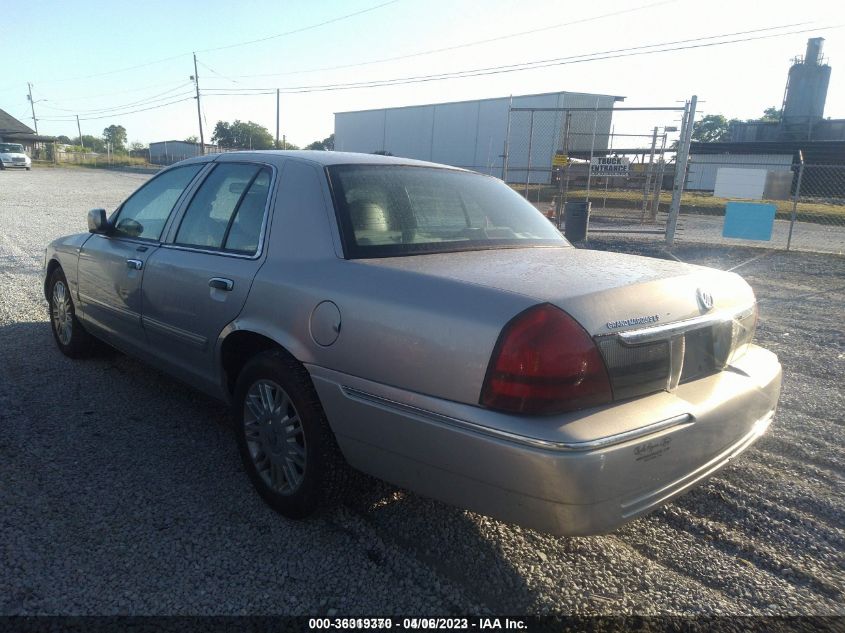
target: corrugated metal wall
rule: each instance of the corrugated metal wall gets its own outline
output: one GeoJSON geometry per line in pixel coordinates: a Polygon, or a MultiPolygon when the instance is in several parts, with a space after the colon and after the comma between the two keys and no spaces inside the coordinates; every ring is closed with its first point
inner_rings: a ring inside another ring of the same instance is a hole
{"type": "MultiPolygon", "coordinates": [[[[504,143],[508,125],[509,97],[490,99],[341,113],[335,113],[335,150],[370,153],[384,150],[396,156],[425,160],[466,168],[501,176],[504,143]]],[[[564,114],[560,112],[536,112],[534,119],[531,166],[548,167],[561,136],[564,114]]],[[[581,93],[558,92],[513,97],[513,108],[612,107],[616,97],[581,93]]],[[[512,121],[510,166],[518,167],[527,164],[528,117],[515,117],[512,121]]],[[[596,124],[596,149],[606,148],[611,119],[611,112],[599,112],[596,124]]],[[[592,132],[595,113],[575,112],[572,116],[572,131],[592,132]]],[[[590,149],[591,135],[572,136],[571,148],[576,149],[590,149]]]]}
{"type": "Polygon", "coordinates": [[[720,167],[740,167],[763,168],[776,171],[790,171],[793,158],[791,154],[692,154],[690,160],[685,190],[714,191],[717,172],[720,167]]]}

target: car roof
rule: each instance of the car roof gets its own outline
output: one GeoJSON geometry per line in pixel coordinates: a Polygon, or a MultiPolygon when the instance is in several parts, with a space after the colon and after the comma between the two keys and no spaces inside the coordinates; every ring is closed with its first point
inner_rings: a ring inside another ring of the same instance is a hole
{"type": "Polygon", "coordinates": [[[201,157],[197,157],[183,162],[193,162],[215,160],[224,161],[241,158],[249,158],[262,160],[275,159],[295,159],[309,161],[323,166],[348,164],[403,165],[435,167],[450,169],[460,169],[455,167],[426,161],[422,161],[408,158],[362,153],[310,150],[274,150],[226,152],[219,154],[211,154],[201,157]]]}

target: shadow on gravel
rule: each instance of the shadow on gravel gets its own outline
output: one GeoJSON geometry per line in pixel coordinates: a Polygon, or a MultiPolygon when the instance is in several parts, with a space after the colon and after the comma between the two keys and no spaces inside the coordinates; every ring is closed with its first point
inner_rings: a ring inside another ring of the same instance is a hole
{"type": "MultiPolygon", "coordinates": [[[[0,499],[16,509],[16,525],[30,524],[22,555],[37,544],[40,556],[58,566],[51,572],[42,571],[34,584],[42,590],[0,601],[0,613],[22,613],[41,608],[57,599],[61,604],[80,591],[110,599],[114,593],[94,579],[97,573],[106,579],[135,555],[160,561],[172,558],[177,567],[164,573],[159,562],[157,584],[189,585],[193,570],[181,569],[181,561],[204,559],[194,565],[207,572],[216,562],[234,570],[254,563],[255,551],[263,551],[264,576],[279,575],[279,591],[290,577],[319,585],[323,568],[294,569],[292,552],[277,545],[322,532],[312,546],[299,542],[296,557],[361,560],[388,577],[411,578],[432,599],[441,599],[459,615],[473,604],[494,612],[522,612],[534,601],[532,591],[495,542],[479,532],[478,516],[401,490],[363,474],[342,508],[327,511],[305,521],[289,521],[269,510],[252,490],[242,470],[225,405],[171,379],[153,368],[104,345],[90,359],[69,360],[56,349],[48,321],[13,323],[0,328],[0,463],[0,479],[16,489],[10,498],[0,499]],[[64,595],[46,598],[55,579],[64,584],[76,576],[85,569],[85,580],[64,595]]],[[[145,588],[148,563],[139,563],[138,569],[120,582],[123,587],[145,588]]],[[[356,590],[352,575],[340,585],[323,589],[330,602],[356,590]]],[[[154,598],[152,590],[145,590],[131,602],[136,610],[142,598],[154,598]]],[[[300,597],[300,607],[322,596],[300,597]]]]}
{"type": "Polygon", "coordinates": [[[359,518],[377,532],[382,539],[389,541],[437,573],[440,578],[462,589],[467,596],[493,613],[516,613],[529,612],[538,599],[534,590],[529,586],[523,573],[514,566],[498,545],[498,539],[491,539],[480,531],[480,521],[497,524],[506,532],[522,528],[497,522],[394,486],[385,482],[367,477],[367,481],[345,505],[359,518]]]}

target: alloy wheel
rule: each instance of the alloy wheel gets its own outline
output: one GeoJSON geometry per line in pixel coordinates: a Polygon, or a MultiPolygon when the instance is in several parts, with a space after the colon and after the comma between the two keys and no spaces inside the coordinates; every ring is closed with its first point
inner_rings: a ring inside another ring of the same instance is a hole
{"type": "Polygon", "coordinates": [[[306,461],[306,448],[304,432],[299,414],[286,391],[279,385],[271,380],[261,379],[251,385],[244,400],[243,422],[246,442],[252,462],[263,481],[278,494],[290,495],[297,491],[301,485],[305,475],[306,461]]]}
{"type": "Polygon", "coordinates": [[[57,337],[62,345],[68,346],[71,340],[73,328],[73,310],[68,291],[63,281],[57,281],[53,288],[51,309],[53,324],[57,337]]]}

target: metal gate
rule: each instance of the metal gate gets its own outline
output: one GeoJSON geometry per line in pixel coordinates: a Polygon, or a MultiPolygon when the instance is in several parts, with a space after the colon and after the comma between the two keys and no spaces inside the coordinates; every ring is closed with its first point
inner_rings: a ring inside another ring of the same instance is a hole
{"type": "Polygon", "coordinates": [[[590,202],[590,233],[618,232],[664,238],[671,244],[678,229],[678,213],[685,175],[696,100],[694,96],[682,106],[654,107],[600,107],[597,98],[595,107],[531,108],[510,108],[501,177],[561,227],[565,229],[566,205],[573,202],[590,202]],[[642,121],[662,115],[676,119],[643,131],[642,121]]]}

